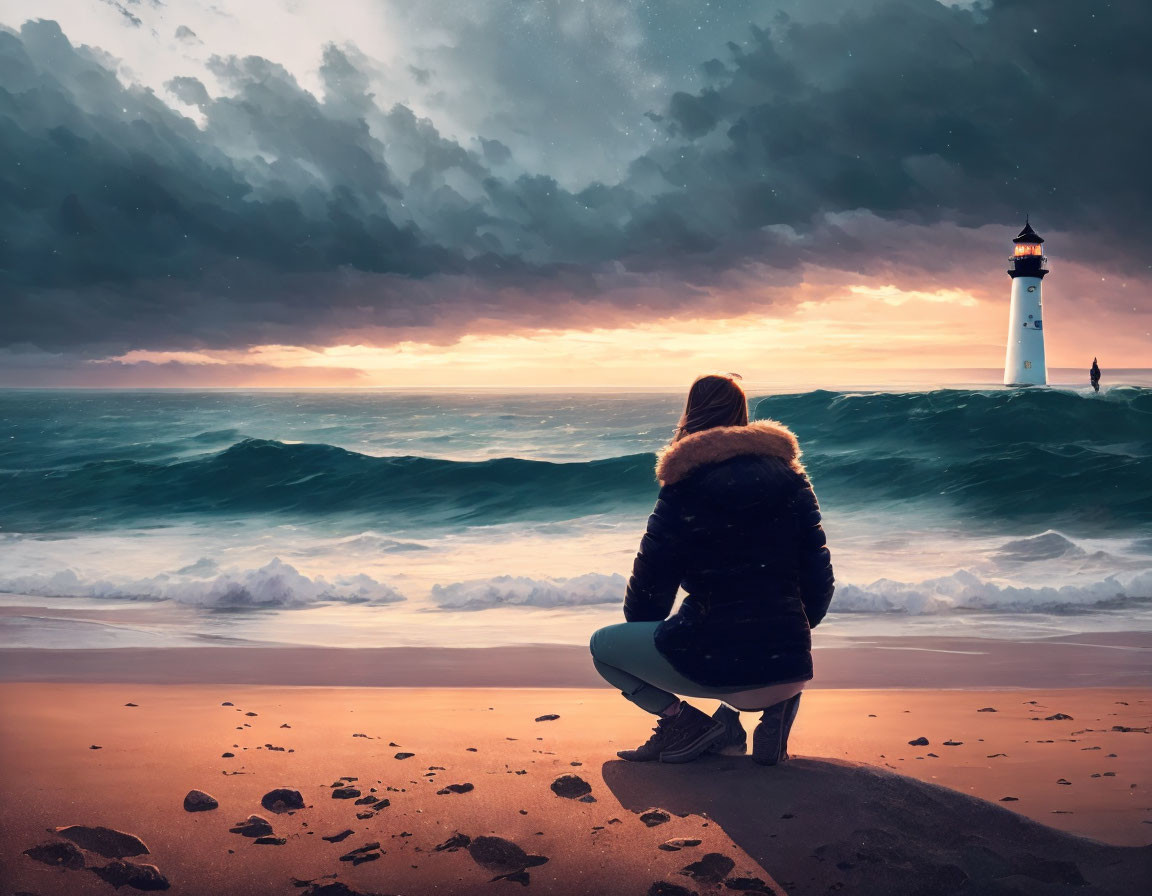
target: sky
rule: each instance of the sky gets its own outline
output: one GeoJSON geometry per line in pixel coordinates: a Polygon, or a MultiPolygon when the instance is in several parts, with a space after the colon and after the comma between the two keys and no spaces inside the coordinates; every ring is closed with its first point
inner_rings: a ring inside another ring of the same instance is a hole
{"type": "Polygon", "coordinates": [[[898,371],[1002,366],[1007,326],[1011,240],[1028,216],[1046,240],[1045,323],[1049,367],[1152,367],[1152,178],[1145,157],[1152,138],[1152,5],[1142,1],[1002,0],[946,5],[933,0],[479,0],[440,2],[285,0],[7,0],[0,12],[0,386],[527,386],[679,386],[705,370],[740,371],[750,382],[870,382],[898,371]]]}

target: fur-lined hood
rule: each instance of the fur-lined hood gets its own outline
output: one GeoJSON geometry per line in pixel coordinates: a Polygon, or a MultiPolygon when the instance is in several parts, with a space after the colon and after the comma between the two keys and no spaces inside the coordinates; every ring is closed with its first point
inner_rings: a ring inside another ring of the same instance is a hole
{"type": "Polygon", "coordinates": [[[690,434],[669,445],[658,453],[655,474],[662,485],[671,485],[684,479],[700,466],[724,461],[741,455],[757,455],[778,457],[787,461],[795,472],[803,474],[804,468],[800,462],[801,452],[796,436],[784,425],[772,420],[759,420],[743,426],[715,427],[690,434]]]}

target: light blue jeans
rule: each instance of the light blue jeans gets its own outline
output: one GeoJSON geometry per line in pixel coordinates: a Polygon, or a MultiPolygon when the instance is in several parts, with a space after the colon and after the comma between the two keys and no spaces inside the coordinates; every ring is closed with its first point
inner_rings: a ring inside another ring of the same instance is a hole
{"type": "Polygon", "coordinates": [[[603,627],[592,634],[590,645],[594,666],[605,680],[619,689],[628,700],[651,713],[660,714],[678,701],[679,696],[709,698],[723,701],[737,709],[752,711],[768,708],[801,692],[805,682],[801,681],[772,685],[761,688],[714,688],[694,682],[679,673],[655,647],[654,634],[659,622],[626,622],[603,627]]]}

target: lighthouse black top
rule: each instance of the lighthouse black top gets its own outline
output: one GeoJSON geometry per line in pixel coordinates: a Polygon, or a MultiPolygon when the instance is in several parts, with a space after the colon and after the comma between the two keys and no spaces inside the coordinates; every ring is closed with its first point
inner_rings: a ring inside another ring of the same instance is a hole
{"type": "Polygon", "coordinates": [[[1026,220],[1024,227],[1013,240],[1015,247],[1014,253],[1011,259],[1011,266],[1007,271],[1011,278],[1022,277],[1031,277],[1042,278],[1049,272],[1044,266],[1046,258],[1041,247],[1044,241],[1031,227],[1030,222],[1026,220]]]}

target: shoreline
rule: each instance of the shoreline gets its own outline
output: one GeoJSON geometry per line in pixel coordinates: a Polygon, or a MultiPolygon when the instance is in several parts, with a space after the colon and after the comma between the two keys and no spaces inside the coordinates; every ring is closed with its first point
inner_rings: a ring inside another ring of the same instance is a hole
{"type": "MultiPolygon", "coordinates": [[[[593,688],[606,686],[593,669],[587,647],[558,643],[489,647],[405,647],[353,648],[298,646],[123,647],[78,649],[20,647],[0,648],[0,681],[169,684],[233,684],[347,687],[498,687],[593,688]]],[[[1075,634],[1031,640],[921,636],[888,636],[837,644],[819,644],[814,649],[816,675],[808,688],[926,690],[1118,687],[1152,687],[1152,632],[1112,632],[1075,634]]]]}

